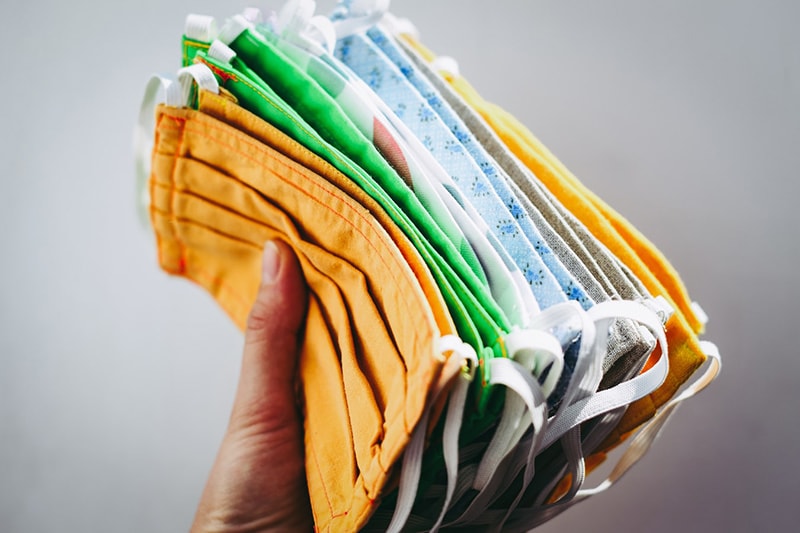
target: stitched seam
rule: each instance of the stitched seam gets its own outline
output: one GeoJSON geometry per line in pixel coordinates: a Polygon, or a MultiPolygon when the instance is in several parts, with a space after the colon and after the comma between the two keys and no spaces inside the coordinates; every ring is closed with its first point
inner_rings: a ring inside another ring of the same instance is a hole
{"type": "Polygon", "coordinates": [[[310,438],[306,440],[310,445],[312,449],[312,454],[314,462],[315,463],[320,480],[320,484],[322,487],[325,498],[328,504],[329,512],[329,519],[328,526],[330,526],[330,522],[337,517],[348,514],[346,511],[339,513],[334,513],[333,505],[329,496],[326,484],[322,475],[321,476],[322,469],[321,469],[316,449],[316,448],[310,438]]]}
{"type": "MultiPolygon", "coordinates": [[[[270,106],[278,111],[295,124],[306,134],[314,138],[318,138],[315,134],[306,129],[303,124],[299,123],[283,109],[272,102],[246,79],[241,79],[240,81],[255,91],[256,95],[266,102],[270,106]]],[[[372,199],[385,210],[395,224],[404,229],[403,234],[413,234],[417,240],[423,240],[422,237],[416,234],[412,227],[402,222],[402,218],[398,213],[399,210],[393,204],[383,205],[378,200],[372,199]]],[[[327,166],[332,167],[325,159],[315,154],[294,139],[289,138],[291,144],[306,149],[316,160],[320,161],[327,166]]],[[[330,156],[352,172],[357,175],[359,173],[346,161],[342,159],[333,151],[329,150],[330,156]]],[[[202,120],[209,128],[213,128],[224,132],[225,131],[213,124],[208,124],[206,120],[202,120]]],[[[413,244],[415,240],[408,235],[406,235],[410,242],[413,244]]],[[[452,288],[449,292],[454,292],[452,288]]],[[[198,60],[202,61],[202,57],[198,60]]]]}
{"type": "MultiPolygon", "coordinates": [[[[246,78],[240,78],[239,81],[252,89],[258,97],[293,123],[306,135],[319,141],[324,144],[316,133],[307,129],[304,124],[298,121],[292,116],[262,93],[262,89],[255,86],[246,78]]],[[[355,174],[359,174],[355,168],[346,161],[340,158],[338,154],[332,150],[328,150],[331,157],[340,163],[349,170],[355,174]]],[[[198,60],[210,67],[208,63],[201,58],[198,60]]],[[[392,207],[392,211],[397,215],[398,209],[392,207]]],[[[388,205],[383,207],[388,211],[388,205]]],[[[397,220],[394,216],[392,220],[397,220]]]]}
{"type": "MultiPolygon", "coordinates": [[[[278,172],[271,171],[270,167],[246,152],[240,150],[228,143],[210,136],[200,129],[189,124],[184,126],[184,131],[187,130],[212,142],[225,147],[231,151],[240,155],[273,174],[280,180],[340,219],[357,233],[361,235],[376,253],[384,266],[390,271],[392,279],[396,284],[400,285],[395,270],[387,263],[385,255],[380,248],[376,247],[375,242],[351,221],[296,184],[286,178],[278,172]]],[[[293,171],[313,187],[318,189],[341,201],[350,207],[357,218],[365,222],[370,229],[370,233],[374,235],[374,231],[371,227],[370,220],[363,216],[362,212],[350,204],[353,200],[337,195],[335,190],[329,189],[309,178],[303,173],[276,159],[272,159],[275,163],[288,170],[293,171]]],[[[411,306],[406,297],[406,291],[398,291],[406,309],[410,312],[411,306]]],[[[264,153],[259,146],[245,139],[241,140],[260,153],[264,153]]],[[[417,324],[424,323],[420,319],[417,324]]],[[[397,262],[392,261],[396,267],[397,262]]],[[[219,128],[223,133],[227,133],[219,128]]]]}
{"type": "Polygon", "coordinates": [[[176,193],[176,181],[177,165],[179,154],[182,153],[185,139],[185,120],[182,124],[184,127],[180,128],[180,137],[177,149],[174,154],[173,168],[170,177],[169,205],[171,212],[168,220],[174,232],[174,237],[179,249],[179,271],[183,272],[186,267],[186,248],[178,232],[177,222],[175,214],[176,212],[176,202],[177,198],[176,193]]]}
{"type": "MultiPolygon", "coordinates": [[[[201,129],[195,128],[191,123],[186,126],[187,131],[219,145],[224,146],[234,152],[260,166],[288,185],[294,188],[301,194],[312,200],[341,220],[364,238],[365,240],[376,253],[382,264],[388,269],[395,284],[401,285],[395,272],[385,260],[385,248],[375,246],[374,241],[350,220],[293,182],[287,179],[281,174],[252,156],[247,152],[238,149],[226,142],[213,138],[201,129]]],[[[353,200],[338,195],[338,191],[326,188],[302,172],[279,160],[272,158],[271,162],[298,175],[308,184],[329,194],[347,205],[353,200]]],[[[355,216],[360,219],[365,221],[373,237],[375,231],[359,209],[353,209],[355,216]]],[[[406,297],[406,292],[402,290],[399,292],[403,304],[410,314],[411,307],[406,297]]],[[[245,140],[241,140],[258,152],[264,153],[260,146],[245,140]]],[[[414,345],[418,345],[420,340],[416,332],[423,329],[413,328],[414,333],[412,340],[414,345]]],[[[380,454],[374,458],[379,462],[380,471],[386,472],[386,468],[380,465],[380,454]]],[[[410,435],[410,431],[405,426],[405,416],[403,416],[404,431],[410,435]]],[[[416,365],[414,376],[419,374],[419,365],[416,365]]],[[[421,316],[416,324],[424,324],[421,316]]]]}
{"type": "MultiPolygon", "coordinates": [[[[285,178],[278,172],[270,171],[280,180],[299,191],[303,195],[311,199],[325,209],[332,213],[360,234],[377,254],[382,263],[391,271],[391,276],[397,284],[398,278],[386,262],[384,254],[376,247],[374,242],[366,235],[352,222],[333,209],[285,178]]],[[[272,169],[249,154],[238,149],[223,141],[213,138],[200,129],[192,127],[192,123],[187,125],[187,119],[183,118],[173,117],[174,121],[183,125],[181,141],[181,147],[184,139],[184,134],[187,129],[192,133],[203,137],[212,142],[230,149],[266,170],[272,169]]],[[[302,172],[277,159],[270,160],[285,169],[293,171],[314,187],[338,199],[348,206],[352,208],[350,199],[337,195],[335,191],[317,183],[302,172]]],[[[370,233],[374,234],[374,230],[366,217],[357,209],[352,209],[356,217],[367,222],[367,227],[371,229],[370,233]]],[[[265,152],[260,146],[247,139],[239,139],[259,153],[265,152]]],[[[402,301],[407,309],[411,310],[405,291],[399,291],[402,301]]],[[[205,123],[207,127],[215,129],[225,134],[230,134],[215,125],[205,123]]],[[[228,291],[235,292],[229,287],[222,283],[228,291]]],[[[414,345],[419,340],[415,334],[414,345]]],[[[377,457],[380,470],[385,471],[381,466],[377,457]]],[[[177,186],[173,179],[173,189],[177,186]]],[[[424,323],[421,319],[417,323],[424,323]]],[[[331,503],[328,499],[329,507],[331,507],[331,503]]],[[[343,514],[348,514],[346,510],[343,514]]],[[[169,129],[168,125],[165,129],[169,129]]],[[[415,327],[414,331],[418,331],[415,327]]]]}
{"type": "MultiPolygon", "coordinates": [[[[185,270],[170,268],[167,270],[174,274],[183,274],[203,285],[203,281],[207,282],[216,286],[220,287],[220,292],[224,292],[234,299],[239,311],[248,307],[248,302],[239,292],[235,290],[221,277],[202,267],[198,266],[194,262],[185,265],[185,270]]],[[[219,232],[215,232],[210,228],[195,223],[191,220],[175,216],[153,208],[154,213],[173,219],[175,224],[184,225],[193,225],[221,235],[244,245],[252,247],[256,250],[259,248],[253,244],[219,232]]]]}

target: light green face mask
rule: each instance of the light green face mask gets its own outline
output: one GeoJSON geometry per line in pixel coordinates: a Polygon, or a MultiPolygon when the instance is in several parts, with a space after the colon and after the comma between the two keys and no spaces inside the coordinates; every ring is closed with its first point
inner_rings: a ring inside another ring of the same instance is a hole
{"type": "MultiPolygon", "coordinates": [[[[524,327],[540,309],[525,279],[506,251],[493,235],[476,210],[467,211],[472,206],[449,185],[452,179],[423,144],[394,114],[382,100],[344,65],[315,42],[302,36],[290,22],[280,35],[264,26],[258,26],[258,31],[315,81],[337,103],[363,135],[373,144],[401,176],[447,235],[466,238],[483,270],[492,295],[513,326],[524,327]]],[[[474,262],[467,247],[460,247],[461,251],[468,263],[474,262]]]]}
{"type": "MultiPolygon", "coordinates": [[[[414,195],[380,156],[375,156],[383,163],[371,162],[379,171],[373,174],[365,171],[349,157],[324,139],[290,106],[247,65],[239,55],[229,56],[227,62],[213,57],[209,52],[197,51],[195,60],[205,63],[215,74],[223,87],[236,97],[240,105],[277,127],[326,160],[356,182],[383,206],[426,256],[430,266],[437,276],[452,312],[462,340],[476,347],[476,351],[483,356],[491,355],[504,356],[502,343],[498,342],[509,328],[508,321],[489,293],[487,285],[478,278],[448,237],[444,235],[414,195]]],[[[234,41],[255,48],[265,44],[252,35],[243,33],[234,41]]],[[[371,147],[357,131],[349,130],[350,134],[359,141],[351,146],[342,144],[352,153],[354,146],[371,147]]],[[[333,128],[329,123],[328,132],[333,128]]]]}

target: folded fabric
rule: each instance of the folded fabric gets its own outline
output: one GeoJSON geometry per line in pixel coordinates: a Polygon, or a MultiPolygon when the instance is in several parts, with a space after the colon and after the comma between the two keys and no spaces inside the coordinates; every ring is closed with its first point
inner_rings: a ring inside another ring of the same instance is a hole
{"type": "Polygon", "coordinates": [[[386,3],[341,1],[331,18],[315,17],[313,0],[289,0],[279,15],[264,18],[253,8],[217,27],[213,18],[189,15],[182,42],[182,67],[175,82],[155,78],[148,86],[140,118],[140,142],[154,144],[149,167],[139,146],[137,168],[149,174],[149,211],[163,269],[201,284],[242,329],[258,288],[260,252],[266,239],[281,239],[294,249],[310,291],[297,384],[303,400],[306,473],[317,531],[470,529],[524,532],[610,486],[646,452],[677,405],[707,385],[717,375],[719,358],[714,346],[698,339],[704,320],[671,265],[646,238],[586,188],[510,114],[482,99],[449,62],[434,58],[414,37],[395,38],[408,27],[385,13],[386,3]],[[606,481],[595,488],[584,488],[585,476],[636,429],[641,428],[606,481]],[[677,395],[708,355],[713,363],[677,395]],[[155,87],[164,87],[167,104],[155,107],[155,87]]]}
{"type": "Polygon", "coordinates": [[[444,386],[462,366],[445,363],[449,355],[439,352],[439,338],[454,332],[443,306],[438,307],[439,325],[430,309],[443,301],[432,292],[425,294],[393,241],[367,213],[350,198],[284,156],[211,117],[189,110],[163,108],[159,110],[152,185],[152,216],[159,240],[160,261],[166,270],[189,277],[211,291],[242,327],[259,281],[258,259],[262,241],[281,237],[296,250],[311,293],[299,371],[304,402],[307,468],[315,521],[319,528],[355,529],[363,525],[394,464],[426,408],[435,388],[444,386]],[[231,203],[241,216],[233,217],[220,204],[231,203]],[[213,230],[203,225],[212,222],[213,230]]]}
{"type": "MultiPolygon", "coordinates": [[[[516,156],[527,165],[564,206],[588,227],[591,232],[634,272],[652,294],[667,297],[678,309],[666,326],[670,348],[670,374],[666,382],[649,397],[638,402],[630,407],[617,429],[606,443],[607,448],[618,442],[627,434],[655,415],[658,408],[669,400],[686,380],[702,365],[706,358],[695,334],[695,329],[702,329],[702,324],[696,318],[691,304],[682,285],[671,267],[663,266],[653,272],[625,239],[620,235],[604,213],[611,213],[610,208],[601,211],[584,193],[585,187],[576,185],[577,179],[568,179],[560,174],[551,160],[545,158],[536,148],[540,144],[531,142],[532,135],[521,136],[522,127],[511,128],[507,114],[500,111],[498,106],[487,103],[463,77],[451,72],[443,72],[444,77],[453,87],[474,109],[478,111],[516,156]],[[692,318],[696,327],[692,328],[687,320],[687,316],[692,318]]],[[[403,39],[412,47],[432,60],[436,57],[410,35],[402,35],[403,39]]],[[[626,223],[621,216],[616,215],[617,225],[626,223]]],[[[652,244],[645,242],[638,245],[655,249],[652,244]]],[[[662,255],[654,250],[649,256],[657,257],[662,255]]]]}

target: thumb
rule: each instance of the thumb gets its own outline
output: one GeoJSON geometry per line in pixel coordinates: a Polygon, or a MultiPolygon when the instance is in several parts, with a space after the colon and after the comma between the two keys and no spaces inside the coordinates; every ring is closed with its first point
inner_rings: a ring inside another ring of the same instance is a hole
{"type": "Polygon", "coordinates": [[[306,312],[308,294],[299,263],[291,248],[281,241],[268,241],[265,246],[262,258],[262,280],[247,323],[241,373],[232,415],[231,425],[240,427],[256,425],[261,427],[284,423],[287,416],[296,417],[294,380],[297,368],[300,340],[306,312]]]}
{"type": "Polygon", "coordinates": [[[193,531],[245,531],[280,530],[297,531],[310,530],[310,512],[306,482],[301,419],[297,410],[294,384],[308,295],[298,261],[288,245],[276,241],[265,244],[262,266],[262,281],[247,324],[241,372],[230,422],[198,508],[193,531]]]}

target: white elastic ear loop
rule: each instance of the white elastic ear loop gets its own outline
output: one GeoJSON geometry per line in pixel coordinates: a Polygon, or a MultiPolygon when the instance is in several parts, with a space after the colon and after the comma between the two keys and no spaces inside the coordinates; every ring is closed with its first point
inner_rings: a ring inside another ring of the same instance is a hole
{"type": "MultiPolygon", "coordinates": [[[[570,467],[572,474],[582,478],[585,472],[579,433],[573,431],[580,428],[579,424],[598,415],[628,404],[658,387],[668,371],[666,340],[660,318],[654,311],[640,303],[615,301],[598,304],[587,312],[595,322],[602,325],[615,318],[628,318],[637,321],[652,331],[658,339],[663,353],[657,364],[645,374],[651,374],[646,379],[642,379],[643,375],[610,389],[591,395],[568,406],[562,405],[558,412],[550,421],[541,449],[549,447],[554,440],[561,438],[565,446],[565,454],[572,456],[570,467]],[[622,387],[638,379],[640,386],[622,387]],[[576,410],[580,413],[577,417],[580,422],[576,423],[574,419],[576,410]],[[574,454],[581,454],[579,460],[575,461],[574,454]]],[[[525,531],[546,521],[542,516],[552,518],[573,504],[583,491],[579,489],[581,485],[573,483],[569,491],[577,495],[569,501],[565,498],[557,503],[537,508],[544,496],[540,496],[534,508],[515,510],[510,507],[505,519],[511,519],[505,525],[509,531],[525,531]],[[519,516],[528,517],[521,521],[519,516]]],[[[595,354],[594,359],[601,359],[601,355],[595,354]]]]}
{"type": "MultiPolygon", "coordinates": [[[[588,357],[579,357],[570,386],[554,419],[558,417],[564,406],[588,397],[596,392],[603,377],[602,363],[606,355],[608,338],[614,317],[602,316],[594,321],[595,327],[594,345],[588,357]]],[[[564,454],[567,460],[567,471],[570,475],[571,484],[564,499],[571,499],[582,486],[586,474],[585,461],[582,444],[581,427],[577,426],[569,430],[560,438],[564,454]]]]}
{"type": "MultiPolygon", "coordinates": [[[[544,329],[549,329],[567,321],[571,315],[578,318],[580,322],[580,345],[571,377],[566,389],[560,401],[561,407],[569,403],[578,388],[585,385],[586,363],[595,345],[596,332],[594,323],[576,301],[569,301],[549,308],[544,312],[533,318],[533,324],[544,329]]],[[[518,443],[525,432],[526,427],[519,427],[513,438],[513,442],[518,443]]],[[[563,371],[563,357],[560,365],[563,371]]]]}
{"type": "Polygon", "coordinates": [[[606,490],[616,482],[634,465],[644,456],[658,437],[669,419],[682,402],[698,393],[715,380],[721,369],[721,358],[716,346],[706,341],[700,341],[701,348],[709,360],[709,364],[705,372],[701,375],[679,395],[663,406],[661,410],[647,423],[640,430],[631,440],[630,444],[611,472],[607,479],[601,482],[596,488],[579,490],[572,500],[560,502],[537,509],[523,509],[513,517],[513,523],[509,531],[526,531],[551,519],[577,503],[606,490]]]}
{"type": "Polygon", "coordinates": [[[640,323],[649,329],[657,339],[661,349],[661,355],[655,365],[647,371],[632,379],[583,399],[575,402],[564,409],[557,419],[552,420],[542,446],[546,448],[567,431],[599,415],[629,404],[645,396],[662,384],[668,373],[669,368],[667,343],[665,333],[658,316],[640,303],[629,301],[607,301],[590,308],[588,312],[595,319],[601,318],[601,313],[608,317],[627,317],[640,323]]]}
{"type": "Polygon", "coordinates": [[[280,31],[281,38],[316,56],[333,53],[336,45],[336,33],[332,21],[326,17],[321,15],[310,16],[313,11],[308,12],[302,11],[293,15],[285,15],[285,25],[280,31]]]}
{"type": "Polygon", "coordinates": [[[703,326],[707,325],[709,318],[704,310],[697,301],[693,301],[690,305],[692,311],[703,326]]]}
{"type": "Polygon", "coordinates": [[[654,298],[647,298],[640,302],[657,314],[661,320],[662,324],[666,324],[675,311],[671,304],[664,297],[660,295],[654,298]]]}
{"type": "MultiPolygon", "coordinates": [[[[547,405],[538,383],[532,376],[529,371],[518,363],[508,358],[496,358],[489,360],[490,370],[490,383],[492,387],[501,385],[507,388],[506,397],[507,402],[510,393],[518,395],[523,401],[527,408],[526,413],[531,419],[526,421],[527,426],[533,426],[533,435],[528,457],[530,469],[526,471],[526,477],[533,476],[533,460],[535,451],[539,449],[539,444],[547,426],[547,420],[546,413],[547,405]]],[[[445,527],[471,523],[475,519],[485,513],[497,494],[495,483],[490,482],[476,495],[461,515],[453,521],[445,524],[445,527]]],[[[491,481],[496,481],[497,476],[492,476],[491,481]]]]}
{"type": "Polygon", "coordinates": [[[430,64],[431,68],[436,72],[442,73],[448,75],[455,76],[459,76],[459,67],[458,63],[454,58],[446,56],[437,56],[430,64]]]}
{"type": "Polygon", "coordinates": [[[141,223],[145,228],[150,228],[149,213],[150,200],[148,186],[151,169],[151,160],[154,143],[155,117],[155,109],[158,104],[167,101],[167,95],[172,81],[157,75],[153,75],[146,85],[133,138],[133,148],[136,173],[136,204],[141,223]]]}
{"type": "Polygon", "coordinates": [[[283,37],[290,35],[298,35],[304,30],[313,16],[316,9],[316,2],[313,0],[289,0],[283,6],[278,13],[276,28],[277,32],[283,37]]]}
{"type": "Polygon", "coordinates": [[[253,7],[248,7],[243,10],[242,15],[246,20],[252,24],[256,25],[263,24],[264,18],[261,10],[257,8],[253,7]]]}
{"type": "MultiPolygon", "coordinates": [[[[516,361],[524,368],[538,377],[547,366],[551,366],[548,376],[551,386],[548,391],[543,385],[541,389],[542,395],[546,398],[559,378],[563,364],[563,353],[561,345],[555,337],[543,331],[527,329],[515,331],[505,336],[504,340],[510,358],[516,361]],[[555,381],[550,379],[555,374],[555,381]]],[[[487,485],[496,471],[499,464],[518,441],[514,436],[520,426],[527,429],[528,425],[522,421],[527,406],[520,396],[506,394],[502,415],[489,444],[479,465],[473,485],[474,489],[481,490],[487,485]]]]}
{"type": "MultiPolygon", "coordinates": [[[[468,385],[472,381],[477,365],[478,359],[474,349],[454,335],[442,336],[439,342],[439,352],[451,351],[451,357],[461,357],[464,371],[460,373],[448,406],[443,443],[448,480],[447,498],[451,498],[455,489],[458,463],[458,440],[468,385]]],[[[443,386],[432,393],[430,401],[415,429],[403,456],[396,507],[390,523],[387,529],[387,533],[399,533],[403,528],[412,510],[420,478],[424,446],[431,406],[437,401],[439,395],[445,390],[443,386]]],[[[446,501],[442,514],[446,511],[450,501],[446,501]]]]}
{"type": "MultiPolygon", "coordinates": [[[[571,306],[581,321],[581,333],[580,344],[573,373],[565,393],[561,400],[559,411],[576,396],[589,394],[597,388],[602,377],[602,360],[604,356],[606,346],[603,335],[599,344],[595,324],[588,313],[584,311],[577,302],[571,301],[561,305],[565,307],[571,306]]],[[[499,524],[500,529],[516,508],[533,479],[535,469],[534,464],[535,458],[543,447],[542,442],[544,435],[535,435],[530,444],[523,477],[523,482],[513,502],[508,506],[507,510],[499,524]]],[[[585,471],[578,433],[578,446],[576,450],[573,442],[567,442],[573,449],[568,455],[569,463],[576,475],[580,476],[585,471]]],[[[523,434],[514,435],[518,443],[523,434]]],[[[517,476],[514,470],[513,477],[517,476]]]]}
{"type": "Polygon", "coordinates": [[[332,21],[328,18],[322,15],[317,15],[310,19],[306,32],[308,36],[323,46],[327,53],[333,54],[336,46],[336,32],[332,21]]]}
{"type": "MultiPolygon", "coordinates": [[[[603,396],[607,399],[605,408],[594,416],[628,405],[630,396],[622,391],[617,397],[607,391],[617,390],[620,386],[598,393],[595,392],[602,378],[602,361],[605,354],[610,324],[614,319],[627,318],[638,321],[658,335],[662,350],[666,350],[666,339],[659,315],[641,303],[609,301],[597,304],[588,310],[587,315],[597,325],[597,331],[602,332],[595,340],[590,358],[579,356],[570,385],[556,414],[552,417],[542,447],[547,448],[556,440],[561,440],[566,458],[568,471],[572,474],[572,482],[568,491],[568,497],[573,497],[581,487],[585,474],[585,468],[579,424],[593,417],[587,415],[591,410],[580,413],[581,421],[577,423],[573,420],[577,405],[589,404],[599,396],[603,396]]],[[[661,384],[666,374],[662,375],[656,370],[637,392],[637,396],[641,397],[651,392],[661,384]]],[[[662,367],[668,363],[658,360],[662,367]]],[[[666,360],[666,351],[662,358],[666,360]]]]}
{"type": "Polygon", "coordinates": [[[541,387],[543,393],[547,398],[552,393],[561,375],[564,363],[564,356],[561,344],[554,336],[547,332],[529,329],[515,331],[505,336],[506,349],[513,359],[519,362],[524,366],[529,367],[536,377],[540,378],[545,370],[550,369],[541,387]]]}
{"type": "Polygon", "coordinates": [[[409,35],[418,41],[419,37],[419,32],[415,25],[407,18],[401,18],[397,17],[392,14],[387,12],[380,21],[379,24],[384,31],[393,36],[405,35],[409,35]]]}
{"type": "Polygon", "coordinates": [[[190,14],[186,16],[184,34],[189,39],[201,42],[210,42],[217,37],[218,31],[215,19],[210,16],[194,14],[190,14]]]}
{"type": "MultiPolygon", "coordinates": [[[[600,377],[592,377],[595,368],[599,366],[605,350],[605,343],[603,343],[603,336],[597,337],[593,321],[583,324],[579,352],[566,391],[562,397],[559,409],[548,423],[552,423],[572,400],[582,391],[595,389],[600,377]]],[[[568,465],[580,480],[585,467],[582,460],[582,450],[571,441],[563,440],[568,461],[568,465]]],[[[514,478],[523,467],[528,468],[527,463],[519,452],[515,452],[515,457],[510,468],[510,477],[514,478]]],[[[508,519],[514,507],[509,507],[503,519],[508,519]]],[[[588,320],[588,316],[584,312],[581,316],[583,320],[588,320]]],[[[568,439],[573,439],[581,435],[568,435],[568,439]]],[[[536,450],[537,455],[544,446],[536,450]]],[[[501,490],[507,490],[508,483],[501,490]]],[[[527,490],[527,484],[522,489],[527,490]]],[[[518,502],[519,497],[514,505],[518,502]]]]}
{"type": "Polygon", "coordinates": [[[585,489],[578,492],[578,496],[587,497],[604,491],[617,481],[635,464],[644,456],[657,439],[667,422],[681,403],[695,395],[706,387],[717,378],[721,369],[721,357],[717,348],[714,344],[707,341],[700,341],[701,348],[710,361],[706,370],[689,386],[680,394],[665,404],[651,420],[647,422],[631,441],[629,446],[605,481],[593,489],[585,489]]]}
{"type": "Polygon", "coordinates": [[[356,0],[351,4],[347,17],[333,21],[333,25],[336,32],[337,40],[362,32],[377,24],[388,11],[390,2],[389,0],[356,0]]]}
{"type": "Polygon", "coordinates": [[[207,52],[208,57],[212,58],[225,64],[230,64],[234,57],[236,57],[236,52],[220,40],[214,40],[211,44],[207,52]]]}
{"type": "Polygon", "coordinates": [[[478,364],[478,358],[473,348],[456,337],[451,336],[442,340],[441,346],[442,351],[450,350],[460,355],[469,366],[468,371],[461,373],[450,395],[442,439],[443,452],[447,476],[447,485],[445,498],[439,515],[430,532],[436,532],[441,525],[445,515],[448,510],[457,486],[459,458],[459,437],[469,385],[472,381],[478,364]]]}
{"type": "MultiPolygon", "coordinates": [[[[243,16],[238,13],[226,21],[219,33],[217,38],[225,44],[229,45],[240,35],[248,29],[254,29],[254,25],[243,16]]],[[[254,35],[259,35],[256,31],[254,35]]]]}
{"type": "Polygon", "coordinates": [[[219,95],[219,85],[215,76],[208,66],[201,63],[197,63],[183,68],[178,71],[176,76],[177,80],[170,86],[167,96],[167,104],[174,107],[186,107],[190,105],[195,83],[198,90],[205,90],[219,95]]]}

